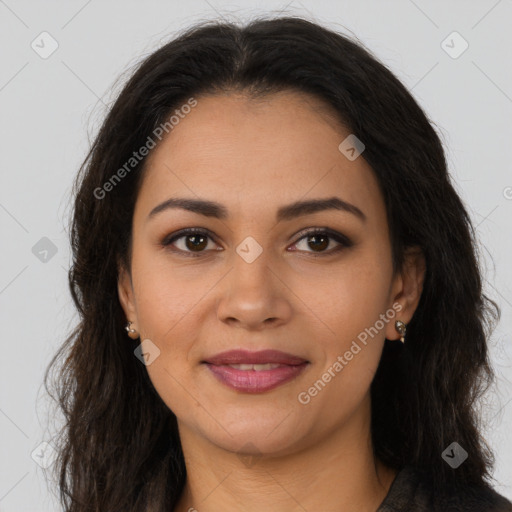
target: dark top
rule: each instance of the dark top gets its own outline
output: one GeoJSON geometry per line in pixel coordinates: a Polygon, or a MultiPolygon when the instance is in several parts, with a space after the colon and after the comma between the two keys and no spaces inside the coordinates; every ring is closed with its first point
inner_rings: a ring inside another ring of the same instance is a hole
{"type": "Polygon", "coordinates": [[[412,466],[407,466],[398,472],[384,500],[379,507],[376,512],[512,512],[512,503],[489,487],[483,488],[475,488],[469,487],[463,491],[452,493],[448,498],[441,500],[442,504],[435,508],[433,500],[434,496],[431,486],[426,478],[422,478],[419,473],[412,466]]]}

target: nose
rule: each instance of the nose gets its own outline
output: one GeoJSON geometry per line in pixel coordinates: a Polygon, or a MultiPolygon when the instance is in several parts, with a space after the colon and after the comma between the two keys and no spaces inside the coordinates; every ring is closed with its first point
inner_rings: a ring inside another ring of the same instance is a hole
{"type": "Polygon", "coordinates": [[[233,267],[225,278],[223,286],[219,287],[219,297],[217,301],[217,316],[219,320],[232,326],[254,331],[258,331],[271,327],[277,327],[286,323],[290,320],[292,313],[292,307],[289,298],[293,294],[262,254],[253,263],[248,263],[236,255],[233,267]]]}

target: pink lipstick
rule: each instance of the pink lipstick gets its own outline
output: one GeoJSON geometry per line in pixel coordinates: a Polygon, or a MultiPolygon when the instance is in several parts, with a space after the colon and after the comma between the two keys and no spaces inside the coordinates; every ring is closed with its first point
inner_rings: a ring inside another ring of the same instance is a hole
{"type": "Polygon", "coordinates": [[[266,350],[255,352],[240,350],[233,350],[210,357],[203,361],[216,378],[229,387],[238,391],[250,393],[259,393],[271,390],[297,377],[307,366],[310,362],[303,358],[275,350],[266,350]]]}

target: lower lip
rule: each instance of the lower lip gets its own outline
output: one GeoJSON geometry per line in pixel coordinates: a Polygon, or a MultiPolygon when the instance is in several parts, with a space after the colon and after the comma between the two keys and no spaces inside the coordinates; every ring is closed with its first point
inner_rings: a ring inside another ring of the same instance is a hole
{"type": "Polygon", "coordinates": [[[206,365],[209,369],[222,383],[235,390],[250,393],[259,393],[273,389],[297,377],[306,367],[309,364],[306,362],[302,364],[293,366],[287,365],[269,370],[256,371],[254,370],[239,370],[226,365],[214,365],[206,363],[206,365]]]}

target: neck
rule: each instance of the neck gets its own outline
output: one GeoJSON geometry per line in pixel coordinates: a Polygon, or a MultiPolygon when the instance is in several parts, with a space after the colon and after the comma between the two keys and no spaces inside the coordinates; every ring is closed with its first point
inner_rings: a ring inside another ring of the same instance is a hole
{"type": "Polygon", "coordinates": [[[384,499],[396,474],[394,470],[386,467],[374,458],[371,442],[369,400],[362,409],[365,413],[356,414],[343,426],[321,436],[305,447],[292,449],[285,455],[243,455],[224,450],[180,423],[180,436],[187,469],[187,481],[174,512],[232,512],[242,510],[249,512],[265,510],[277,510],[284,512],[307,510],[358,512],[375,512],[384,499]]]}

